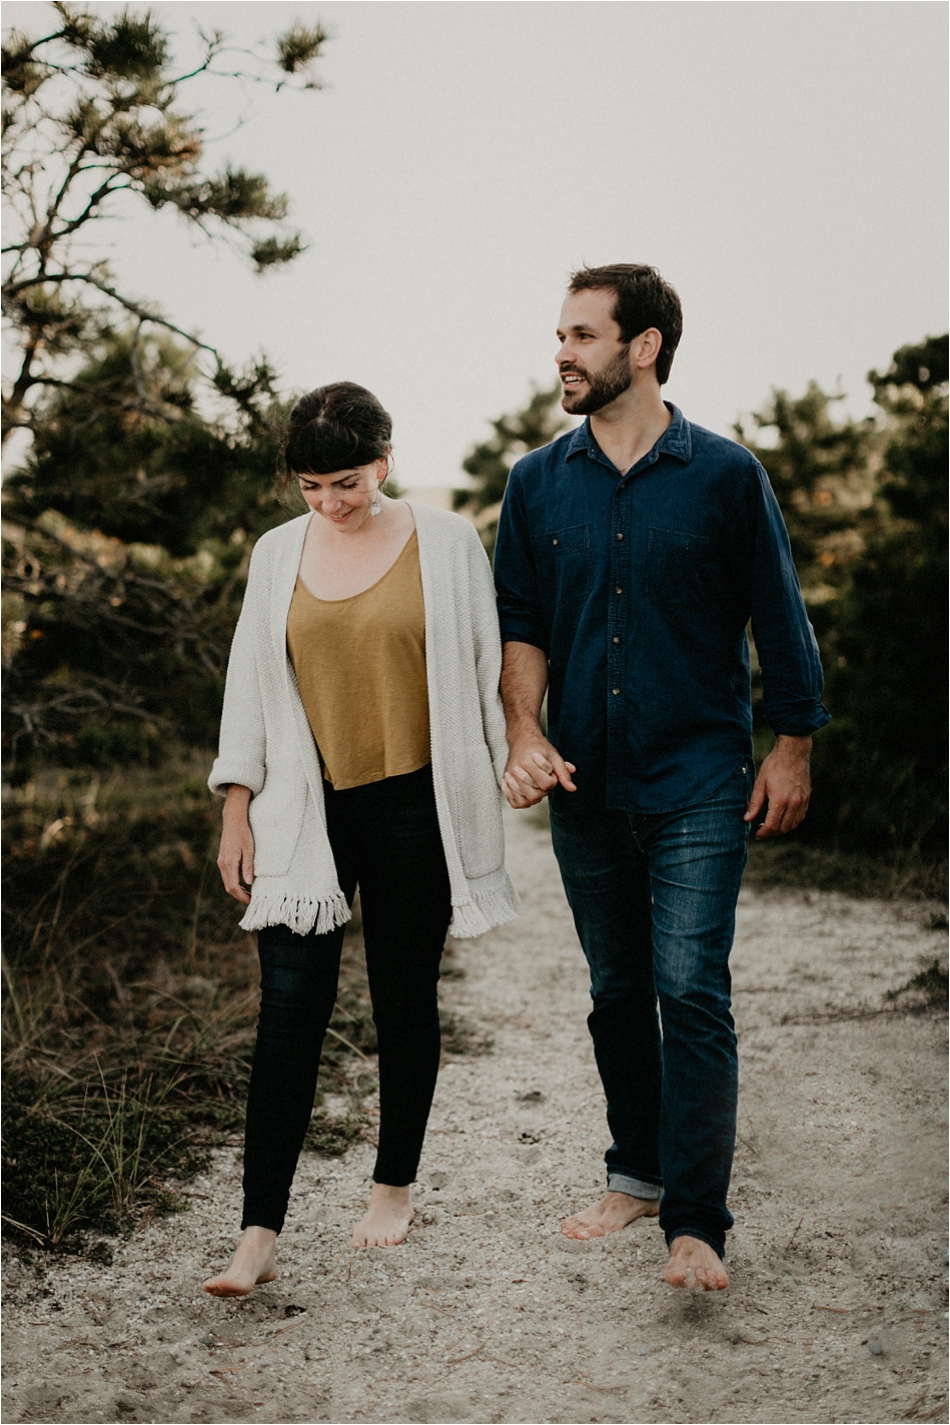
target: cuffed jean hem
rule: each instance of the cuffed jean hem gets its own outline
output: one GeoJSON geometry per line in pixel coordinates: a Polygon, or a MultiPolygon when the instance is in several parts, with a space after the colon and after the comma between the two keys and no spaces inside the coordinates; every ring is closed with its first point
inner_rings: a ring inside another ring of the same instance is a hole
{"type": "Polygon", "coordinates": [[[721,1237],[717,1242],[701,1230],[689,1227],[673,1229],[666,1239],[668,1247],[672,1246],[673,1241],[682,1236],[689,1236],[705,1243],[723,1260],[725,1255],[725,1240],[721,1237]]]}
{"type": "Polygon", "coordinates": [[[659,1201],[663,1190],[662,1185],[637,1179],[621,1173],[610,1171],[607,1176],[607,1191],[616,1191],[639,1199],[651,1201],[659,1201]]]}

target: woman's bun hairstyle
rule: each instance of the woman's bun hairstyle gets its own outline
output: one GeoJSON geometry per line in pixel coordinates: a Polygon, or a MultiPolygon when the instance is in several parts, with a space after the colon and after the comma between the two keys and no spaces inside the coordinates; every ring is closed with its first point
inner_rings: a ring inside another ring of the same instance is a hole
{"type": "Polygon", "coordinates": [[[342,470],[371,464],[389,453],[392,428],[391,418],[371,392],[353,382],[338,382],[317,389],[302,398],[291,412],[285,441],[284,454],[288,476],[303,474],[327,475],[342,470]]]}

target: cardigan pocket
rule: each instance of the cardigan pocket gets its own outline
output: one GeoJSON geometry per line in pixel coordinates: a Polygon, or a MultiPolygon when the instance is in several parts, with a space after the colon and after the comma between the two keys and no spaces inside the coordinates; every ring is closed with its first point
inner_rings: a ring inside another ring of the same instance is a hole
{"type": "Polygon", "coordinates": [[[254,870],[256,876],[281,876],[287,873],[300,836],[308,793],[307,781],[298,758],[292,754],[267,763],[264,786],[260,792],[250,800],[249,821],[255,844],[254,870]]]}
{"type": "Polygon", "coordinates": [[[488,746],[481,740],[467,751],[453,750],[448,791],[457,844],[463,870],[467,879],[474,880],[490,874],[502,866],[504,858],[504,836],[499,804],[499,793],[488,746]]]}

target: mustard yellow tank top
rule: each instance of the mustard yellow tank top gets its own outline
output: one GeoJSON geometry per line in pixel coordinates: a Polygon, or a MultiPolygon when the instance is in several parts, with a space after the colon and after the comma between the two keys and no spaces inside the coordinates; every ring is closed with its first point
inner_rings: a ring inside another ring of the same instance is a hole
{"type": "Polygon", "coordinates": [[[322,760],[325,777],[338,791],[418,770],[431,760],[425,649],[425,616],[417,536],[414,532],[390,569],[370,588],[347,599],[329,601],[316,598],[298,578],[288,616],[287,645],[303,704],[322,760]]]}

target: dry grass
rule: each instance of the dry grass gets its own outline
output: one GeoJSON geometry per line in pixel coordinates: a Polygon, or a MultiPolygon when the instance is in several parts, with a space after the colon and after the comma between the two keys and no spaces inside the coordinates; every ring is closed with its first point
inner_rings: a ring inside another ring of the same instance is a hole
{"type": "MultiPolygon", "coordinates": [[[[5,1230],[43,1246],[82,1248],[88,1233],[120,1230],[144,1216],[181,1207],[173,1185],[199,1169],[208,1145],[240,1127],[258,1009],[255,942],[237,928],[238,910],[220,888],[216,869],[217,819],[198,766],[184,766],[169,774],[118,775],[104,782],[64,773],[10,794],[4,809],[5,951],[3,962],[5,1230]]],[[[324,1056],[320,1088],[308,1146],[330,1153],[342,1152],[363,1129],[362,1097],[372,1088],[375,1042],[357,922],[347,936],[338,1002],[324,1056]],[[347,1094],[350,1105],[343,1117],[332,1118],[319,1108],[326,1091],[347,1094]]]]}
{"type": "Polygon", "coordinates": [[[912,850],[881,856],[814,845],[791,837],[762,842],[751,841],[745,880],[748,884],[763,886],[793,886],[838,892],[860,898],[945,900],[947,893],[947,864],[929,862],[912,850]]]}

